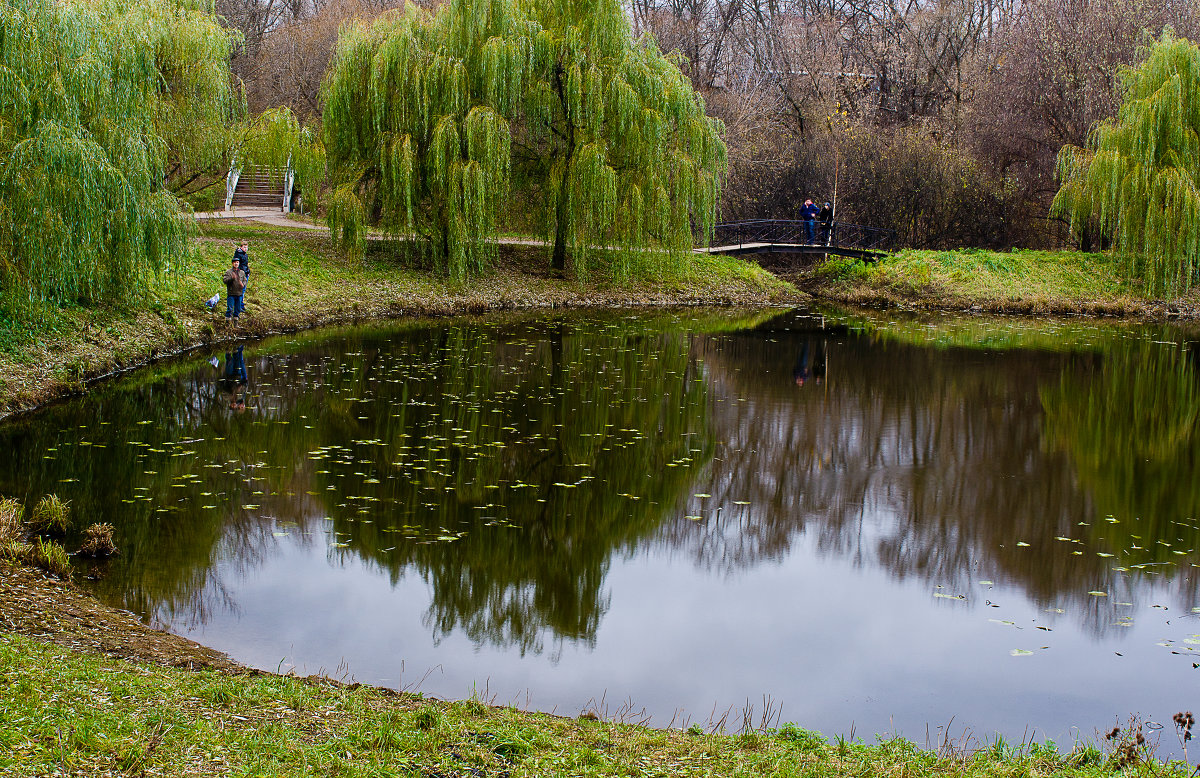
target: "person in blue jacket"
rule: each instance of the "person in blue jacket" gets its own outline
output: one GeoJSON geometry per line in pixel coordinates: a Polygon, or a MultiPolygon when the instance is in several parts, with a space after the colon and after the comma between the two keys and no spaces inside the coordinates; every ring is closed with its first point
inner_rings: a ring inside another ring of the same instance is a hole
{"type": "Polygon", "coordinates": [[[812,199],[806,199],[804,205],[801,210],[801,215],[805,227],[806,243],[809,245],[815,245],[815,234],[816,220],[821,208],[815,205],[812,199]]]}
{"type": "Polygon", "coordinates": [[[244,312],[245,290],[248,286],[250,271],[248,253],[248,241],[243,240],[234,253],[234,257],[238,262],[239,268],[245,276],[244,283],[243,293],[238,302],[238,309],[234,315],[239,315],[244,312]]]}

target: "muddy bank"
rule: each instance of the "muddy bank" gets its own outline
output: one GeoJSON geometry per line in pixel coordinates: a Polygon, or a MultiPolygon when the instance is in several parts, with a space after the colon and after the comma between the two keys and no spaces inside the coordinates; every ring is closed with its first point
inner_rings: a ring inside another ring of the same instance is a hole
{"type": "Polygon", "coordinates": [[[70,582],[62,581],[35,570],[0,561],[0,631],[30,636],[79,652],[98,653],[131,661],[191,669],[209,669],[241,672],[247,669],[219,652],[202,646],[182,637],[148,627],[129,612],[114,609],[102,604],[70,582]]]}

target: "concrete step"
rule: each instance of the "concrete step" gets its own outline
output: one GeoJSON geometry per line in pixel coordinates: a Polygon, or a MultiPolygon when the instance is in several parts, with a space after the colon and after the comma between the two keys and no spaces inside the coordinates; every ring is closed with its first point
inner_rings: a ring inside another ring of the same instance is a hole
{"type": "Polygon", "coordinates": [[[231,205],[235,207],[251,207],[282,208],[282,197],[262,198],[243,198],[235,197],[232,201],[231,205]]]}

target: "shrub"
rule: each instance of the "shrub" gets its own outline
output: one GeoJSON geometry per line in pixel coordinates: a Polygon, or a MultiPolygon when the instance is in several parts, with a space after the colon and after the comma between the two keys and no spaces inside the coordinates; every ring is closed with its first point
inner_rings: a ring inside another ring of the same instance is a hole
{"type": "Polygon", "coordinates": [[[818,266],[815,271],[817,276],[828,281],[849,280],[854,280],[866,277],[870,271],[864,262],[860,259],[848,257],[833,256],[818,266]]]}
{"type": "Polygon", "coordinates": [[[106,557],[116,554],[118,550],[113,541],[114,527],[108,523],[94,523],[86,528],[84,535],[84,541],[79,550],[80,555],[91,557],[106,557]]]}
{"type": "Polygon", "coordinates": [[[62,501],[55,495],[47,495],[38,502],[33,510],[28,523],[28,527],[33,533],[41,535],[53,534],[60,535],[64,533],[70,528],[69,503],[62,501]]]}

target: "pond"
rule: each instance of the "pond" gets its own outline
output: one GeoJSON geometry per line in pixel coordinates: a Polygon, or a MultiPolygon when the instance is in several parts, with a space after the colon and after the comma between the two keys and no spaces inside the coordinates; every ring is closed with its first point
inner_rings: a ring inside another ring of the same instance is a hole
{"type": "Polygon", "coordinates": [[[156,367],[0,427],[0,491],[30,501],[57,492],[80,520],[113,522],[121,555],[87,572],[86,584],[100,599],[262,669],[311,673],[574,715],[582,711],[659,725],[741,728],[746,711],[831,734],[900,734],[919,742],[1054,739],[1063,748],[1136,715],[1164,725],[1160,754],[1178,752],[1170,716],[1195,706],[1200,663],[1198,415],[1200,369],[1188,329],[1076,321],[869,317],[805,310],[543,314],[403,323],[282,337],[156,367]]]}

